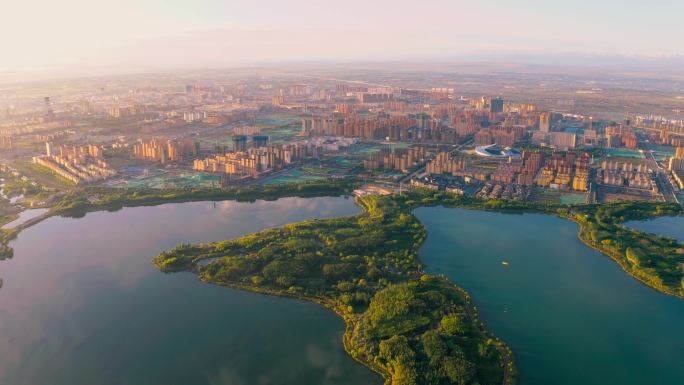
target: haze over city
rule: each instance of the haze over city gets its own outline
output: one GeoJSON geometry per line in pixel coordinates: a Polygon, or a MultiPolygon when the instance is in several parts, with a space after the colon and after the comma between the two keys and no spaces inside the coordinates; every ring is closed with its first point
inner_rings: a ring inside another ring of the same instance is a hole
{"type": "Polygon", "coordinates": [[[684,32],[680,18],[684,11],[684,3],[675,0],[531,1],[492,0],[484,2],[435,0],[423,1],[369,1],[351,0],[339,3],[309,0],[280,1],[214,0],[186,1],[136,0],[108,1],[68,0],[58,1],[7,1],[0,16],[0,33],[3,49],[2,71],[115,72],[135,72],[158,69],[199,68],[261,63],[350,61],[459,61],[507,59],[513,61],[580,64],[627,63],[633,60],[680,57],[684,52],[680,37],[684,32]],[[572,54],[582,54],[580,59],[573,59],[572,54]]]}

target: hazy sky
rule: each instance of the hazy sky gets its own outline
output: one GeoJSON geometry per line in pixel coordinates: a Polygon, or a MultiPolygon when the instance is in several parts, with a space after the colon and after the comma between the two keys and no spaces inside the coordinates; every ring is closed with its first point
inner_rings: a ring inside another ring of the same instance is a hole
{"type": "Polygon", "coordinates": [[[649,56],[684,55],[684,0],[411,0],[193,0],[0,0],[0,71],[47,69],[112,68],[165,68],[218,66],[235,63],[274,61],[348,60],[353,61],[403,60],[455,60],[480,54],[557,53],[571,52],[649,56]]]}

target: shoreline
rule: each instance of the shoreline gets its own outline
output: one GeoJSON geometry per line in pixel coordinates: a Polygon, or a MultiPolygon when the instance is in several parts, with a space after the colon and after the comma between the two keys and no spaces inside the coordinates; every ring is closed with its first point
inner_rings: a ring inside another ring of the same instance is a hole
{"type": "Polygon", "coordinates": [[[622,259],[622,255],[604,249],[590,241],[587,235],[587,226],[574,218],[559,216],[560,217],[571,221],[577,224],[579,228],[577,238],[586,246],[609,258],[619,266],[623,271],[626,274],[651,290],[680,299],[684,300],[684,295],[676,292],[666,290],[652,286],[646,280],[639,276],[634,274],[629,267],[629,265],[622,259]]]}
{"type": "MultiPolygon", "coordinates": [[[[208,280],[201,276],[194,265],[192,268],[184,271],[196,274],[199,281],[208,284],[231,289],[280,298],[284,298],[314,303],[335,314],[343,321],[345,328],[342,339],[342,344],[346,354],[355,361],[379,375],[383,380],[383,385],[391,385],[392,377],[385,367],[360,359],[358,355],[353,353],[353,347],[351,343],[351,335],[357,322],[354,316],[344,312],[341,308],[330,301],[323,298],[314,297],[246,285],[235,283],[217,282],[208,280]]],[[[467,291],[441,275],[432,275],[448,282],[451,287],[460,294],[471,318],[482,336],[493,339],[497,350],[503,359],[504,376],[502,380],[502,385],[514,384],[511,377],[516,371],[514,364],[514,356],[511,348],[486,327],[480,317],[476,305],[467,291]]]]}
{"type": "MultiPolygon", "coordinates": [[[[73,217],[77,218],[91,212],[110,211],[117,211],[124,208],[154,206],[178,203],[230,201],[242,202],[260,200],[275,200],[287,197],[298,197],[305,198],[323,196],[339,196],[352,193],[348,191],[338,191],[336,195],[332,193],[315,191],[295,194],[286,193],[279,196],[272,196],[260,197],[256,196],[244,197],[236,197],[232,190],[224,190],[226,196],[207,197],[203,196],[191,196],[171,197],[157,196],[153,199],[138,201],[123,202],[119,201],[105,204],[93,204],[76,212],[61,209],[54,206],[49,208],[47,212],[24,222],[10,229],[0,229],[0,246],[12,250],[8,246],[9,242],[18,236],[20,232],[54,216],[73,217]]],[[[441,205],[445,207],[450,207],[481,211],[508,213],[537,213],[556,216],[573,222],[579,226],[577,238],[587,246],[608,257],[621,267],[626,274],[648,287],[664,294],[673,296],[680,299],[684,299],[684,294],[651,285],[642,277],[635,274],[624,260],[623,256],[602,247],[589,239],[587,233],[587,225],[571,215],[556,212],[544,207],[528,207],[512,210],[470,206],[466,204],[446,204],[441,201],[434,204],[422,204],[421,206],[441,205]]],[[[652,217],[651,219],[662,216],[669,216],[665,214],[652,217]]],[[[4,258],[0,254],[0,262],[4,258]]],[[[6,252],[0,249],[0,253],[6,252]]]]}

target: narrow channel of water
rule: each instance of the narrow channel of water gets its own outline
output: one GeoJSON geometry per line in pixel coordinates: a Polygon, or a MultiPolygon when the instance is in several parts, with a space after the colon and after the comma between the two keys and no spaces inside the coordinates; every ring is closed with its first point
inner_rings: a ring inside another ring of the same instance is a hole
{"type": "Polygon", "coordinates": [[[151,257],[182,242],[196,243],[232,238],[268,227],[311,218],[339,217],[360,212],[350,198],[287,198],[271,202],[240,203],[234,202],[198,202],[123,209],[117,212],[91,213],[80,219],[53,217],[25,230],[10,245],[15,249],[14,258],[0,262],[0,274],[5,284],[0,291],[0,384],[19,385],[127,384],[131,385],[244,384],[360,384],[381,385],[381,379],[346,355],[340,342],[344,324],[337,316],[315,304],[243,292],[202,283],[191,273],[163,274],[151,265],[151,257]]]}
{"type": "Polygon", "coordinates": [[[487,326],[510,345],[515,353],[520,374],[519,385],[614,385],[684,384],[684,372],[680,364],[684,361],[684,300],[661,294],[639,283],[630,277],[608,258],[582,244],[577,237],[577,224],[555,217],[538,214],[517,215],[433,207],[416,209],[415,213],[428,230],[428,238],[420,253],[430,273],[443,273],[470,293],[475,301],[487,326]]]}
{"type": "Polygon", "coordinates": [[[31,219],[35,218],[46,213],[50,209],[44,208],[38,208],[36,209],[28,209],[23,211],[19,213],[19,217],[16,219],[2,226],[2,228],[6,229],[10,229],[22,224],[26,222],[31,219]]]}
{"type": "Polygon", "coordinates": [[[684,242],[684,216],[678,216],[676,217],[660,217],[653,219],[642,221],[630,221],[624,224],[625,226],[648,233],[656,234],[676,239],[680,242],[684,242]]]}

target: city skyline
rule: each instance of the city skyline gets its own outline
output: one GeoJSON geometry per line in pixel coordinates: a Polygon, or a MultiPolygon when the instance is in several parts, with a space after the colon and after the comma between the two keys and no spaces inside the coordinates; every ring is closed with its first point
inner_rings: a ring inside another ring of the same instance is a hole
{"type": "Polygon", "coordinates": [[[603,1],[599,4],[583,0],[569,4],[554,0],[540,4],[533,1],[519,1],[514,4],[501,0],[495,0],[482,4],[458,1],[399,2],[379,1],[369,3],[353,0],[333,6],[308,0],[284,2],[235,0],[228,2],[209,0],[195,2],[146,0],[138,2],[127,0],[116,4],[71,0],[55,3],[34,0],[20,3],[13,2],[0,18],[0,34],[6,54],[0,69],[3,73],[61,71],[131,71],[245,65],[258,63],[354,61],[435,61],[500,59],[549,62],[558,61],[589,65],[601,62],[639,60],[681,60],[684,48],[676,39],[684,33],[678,18],[684,11],[684,5],[673,1],[603,1]]]}

